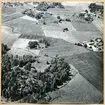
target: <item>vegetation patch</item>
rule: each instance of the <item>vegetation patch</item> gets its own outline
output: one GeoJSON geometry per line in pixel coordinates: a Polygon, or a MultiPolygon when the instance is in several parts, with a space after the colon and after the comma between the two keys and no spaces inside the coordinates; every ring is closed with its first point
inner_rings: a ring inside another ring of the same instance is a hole
{"type": "MultiPolygon", "coordinates": [[[[6,98],[8,100],[22,102],[36,103],[38,102],[47,96],[47,92],[53,91],[58,88],[57,87],[61,85],[68,80],[71,80],[70,75],[72,76],[71,72],[71,68],[68,63],[65,62],[64,59],[57,56],[52,59],[49,66],[45,69],[43,73],[42,72],[38,72],[35,67],[33,69],[32,65],[32,61],[33,62],[37,61],[35,60],[36,58],[32,59],[34,58],[31,56],[23,56],[23,59],[17,56],[13,57],[14,56],[8,56],[7,54],[3,53],[2,60],[2,96],[6,98]],[[30,97],[32,98],[29,98],[30,97]]],[[[49,99],[46,101],[50,101],[49,99]]]]}

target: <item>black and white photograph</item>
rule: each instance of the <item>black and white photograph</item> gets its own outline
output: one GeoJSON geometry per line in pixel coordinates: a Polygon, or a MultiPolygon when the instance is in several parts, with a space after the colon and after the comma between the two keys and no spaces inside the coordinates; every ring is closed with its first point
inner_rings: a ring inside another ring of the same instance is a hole
{"type": "Polygon", "coordinates": [[[104,33],[104,2],[90,2],[66,1],[58,2],[46,1],[42,1],[38,2],[34,1],[24,2],[26,1],[14,2],[10,2],[2,1],[1,6],[2,11],[1,16],[2,17],[1,22],[1,103],[21,103],[54,104],[103,104],[104,101],[103,96],[103,91],[104,87],[103,82],[104,73],[103,69],[103,63],[104,33]]]}

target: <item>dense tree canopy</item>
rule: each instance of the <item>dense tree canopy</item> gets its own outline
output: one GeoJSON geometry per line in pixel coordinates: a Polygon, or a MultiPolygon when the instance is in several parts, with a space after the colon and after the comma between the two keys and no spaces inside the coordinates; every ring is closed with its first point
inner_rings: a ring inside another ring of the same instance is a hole
{"type": "Polygon", "coordinates": [[[70,79],[71,72],[70,71],[71,68],[70,68],[69,64],[64,61],[64,58],[61,58],[57,56],[53,58],[52,58],[51,62],[48,62],[49,65],[48,68],[45,69],[44,72],[40,72],[34,67],[32,67],[32,62],[35,62],[37,58],[29,55],[24,55],[23,57],[15,56],[11,55],[11,56],[6,53],[2,55],[2,96],[6,98],[7,99],[11,99],[11,101],[28,102],[38,102],[45,97],[46,97],[47,94],[46,93],[53,90],[57,89],[58,86],[64,84],[62,83],[69,79],[70,79]],[[29,98],[30,97],[32,98],[29,98]]]}

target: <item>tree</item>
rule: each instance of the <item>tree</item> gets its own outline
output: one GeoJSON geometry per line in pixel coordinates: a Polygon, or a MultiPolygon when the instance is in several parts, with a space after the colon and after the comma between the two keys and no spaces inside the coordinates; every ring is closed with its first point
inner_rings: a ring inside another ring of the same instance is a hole
{"type": "Polygon", "coordinates": [[[61,19],[60,16],[57,16],[57,19],[61,19]]]}
{"type": "Polygon", "coordinates": [[[37,13],[35,17],[37,19],[41,19],[43,15],[42,13],[37,13]]]}
{"type": "Polygon", "coordinates": [[[9,51],[10,50],[7,45],[3,44],[2,45],[2,54],[6,54],[8,50],[9,51]]]}
{"type": "Polygon", "coordinates": [[[24,69],[29,70],[30,72],[31,68],[31,63],[29,62],[25,65],[24,69]]]}
{"type": "Polygon", "coordinates": [[[35,48],[36,49],[39,45],[40,44],[36,41],[30,41],[28,44],[28,45],[31,49],[35,48]]]}

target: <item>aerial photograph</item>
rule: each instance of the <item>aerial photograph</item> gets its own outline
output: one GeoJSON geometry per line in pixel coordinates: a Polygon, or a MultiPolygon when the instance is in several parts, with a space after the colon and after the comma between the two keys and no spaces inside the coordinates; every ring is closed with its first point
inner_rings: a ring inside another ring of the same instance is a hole
{"type": "Polygon", "coordinates": [[[2,19],[1,28],[1,81],[1,103],[27,103],[50,104],[102,104],[104,100],[103,99],[103,79],[104,75],[103,68],[103,46],[104,26],[104,2],[72,2],[68,1],[62,2],[45,2],[47,1],[39,2],[32,1],[30,2],[5,2],[7,1],[1,3],[2,14],[1,15],[2,19]]]}

